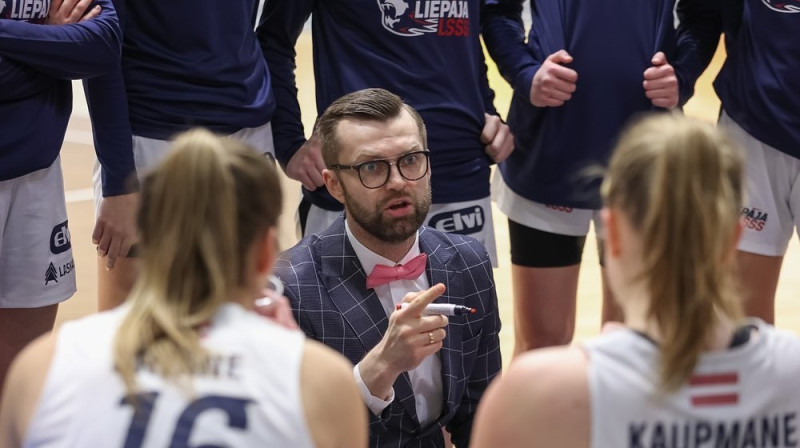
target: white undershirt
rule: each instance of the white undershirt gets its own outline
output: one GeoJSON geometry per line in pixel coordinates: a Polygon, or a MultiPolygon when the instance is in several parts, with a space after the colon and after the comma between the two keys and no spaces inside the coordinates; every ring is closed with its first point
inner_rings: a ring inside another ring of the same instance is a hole
{"type": "MultiPolygon", "coordinates": [[[[418,367],[408,372],[415,398],[416,410],[419,423],[424,426],[437,420],[442,410],[443,393],[441,373],[441,362],[439,356],[434,354],[425,358],[418,367]]],[[[375,291],[388,317],[394,310],[397,304],[401,303],[407,293],[423,291],[429,288],[429,284],[425,271],[414,280],[398,280],[376,287],[375,291]]],[[[377,264],[395,266],[394,262],[373,252],[360,243],[352,233],[345,219],[345,228],[348,239],[353,247],[357,257],[367,276],[369,275],[377,264]]],[[[394,400],[394,389],[386,401],[372,395],[363,381],[360,374],[358,364],[354,368],[354,377],[360,389],[362,397],[369,409],[377,416],[394,400]]],[[[398,264],[403,264],[420,254],[419,245],[419,236],[417,232],[415,241],[411,248],[398,264]]]]}

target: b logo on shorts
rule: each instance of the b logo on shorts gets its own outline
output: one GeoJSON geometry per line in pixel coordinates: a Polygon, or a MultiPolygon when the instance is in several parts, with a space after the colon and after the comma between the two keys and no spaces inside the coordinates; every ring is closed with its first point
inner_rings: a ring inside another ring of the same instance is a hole
{"type": "Polygon", "coordinates": [[[440,213],[431,218],[428,225],[440,231],[459,234],[469,234],[476,233],[482,230],[484,225],[484,210],[479,206],[440,213]]]}
{"type": "Polygon", "coordinates": [[[60,254],[65,252],[71,248],[71,238],[68,226],[68,221],[64,221],[53,228],[50,239],[50,249],[53,254],[60,254]]]}

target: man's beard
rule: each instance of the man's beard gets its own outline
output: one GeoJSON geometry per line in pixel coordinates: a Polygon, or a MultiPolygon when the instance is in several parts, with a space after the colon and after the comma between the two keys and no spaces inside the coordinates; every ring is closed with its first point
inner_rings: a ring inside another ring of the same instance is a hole
{"type": "Polygon", "coordinates": [[[344,190],[347,218],[353,220],[368,233],[375,238],[386,243],[398,243],[403,242],[413,236],[424,222],[431,205],[431,195],[429,188],[421,199],[415,200],[411,195],[398,194],[387,198],[374,209],[369,209],[363,206],[344,190]],[[407,199],[411,204],[413,211],[410,215],[400,218],[388,217],[384,215],[386,204],[397,199],[407,199]]]}

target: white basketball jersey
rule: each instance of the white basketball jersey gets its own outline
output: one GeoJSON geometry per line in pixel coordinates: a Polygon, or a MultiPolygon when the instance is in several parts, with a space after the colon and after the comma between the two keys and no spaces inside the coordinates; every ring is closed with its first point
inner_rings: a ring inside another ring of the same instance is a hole
{"type": "Polygon", "coordinates": [[[704,354],[687,384],[675,393],[659,396],[657,389],[659,384],[658,363],[658,346],[631,330],[623,330],[603,336],[585,345],[590,358],[591,444],[592,448],[692,448],[795,447],[800,445],[800,340],[761,322],[753,320],[759,331],[742,345],[723,351],[704,354]]]}
{"type": "Polygon", "coordinates": [[[128,402],[120,376],[115,373],[112,361],[112,344],[118,328],[128,309],[124,307],[64,324],[58,334],[55,352],[40,400],[26,435],[24,447],[84,447],[88,448],[189,447],[313,447],[305,419],[300,393],[300,367],[305,337],[301,332],[288,331],[235,304],[227,304],[221,307],[202,338],[203,346],[212,354],[210,362],[192,379],[192,391],[184,391],[147,370],[141,369],[137,376],[137,403],[128,402]]]}

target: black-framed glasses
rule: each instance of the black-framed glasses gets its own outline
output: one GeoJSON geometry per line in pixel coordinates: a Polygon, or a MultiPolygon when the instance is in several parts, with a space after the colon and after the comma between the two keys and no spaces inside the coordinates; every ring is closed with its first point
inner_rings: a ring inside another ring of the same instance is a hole
{"type": "Polygon", "coordinates": [[[421,150],[402,155],[395,159],[379,159],[371,160],[354,165],[345,165],[337,164],[330,167],[337,170],[350,169],[356,171],[363,186],[370,189],[375,189],[384,186],[389,180],[391,173],[391,166],[396,165],[399,173],[402,178],[411,181],[415,181],[420,179],[428,173],[429,165],[429,150],[421,150]]]}

